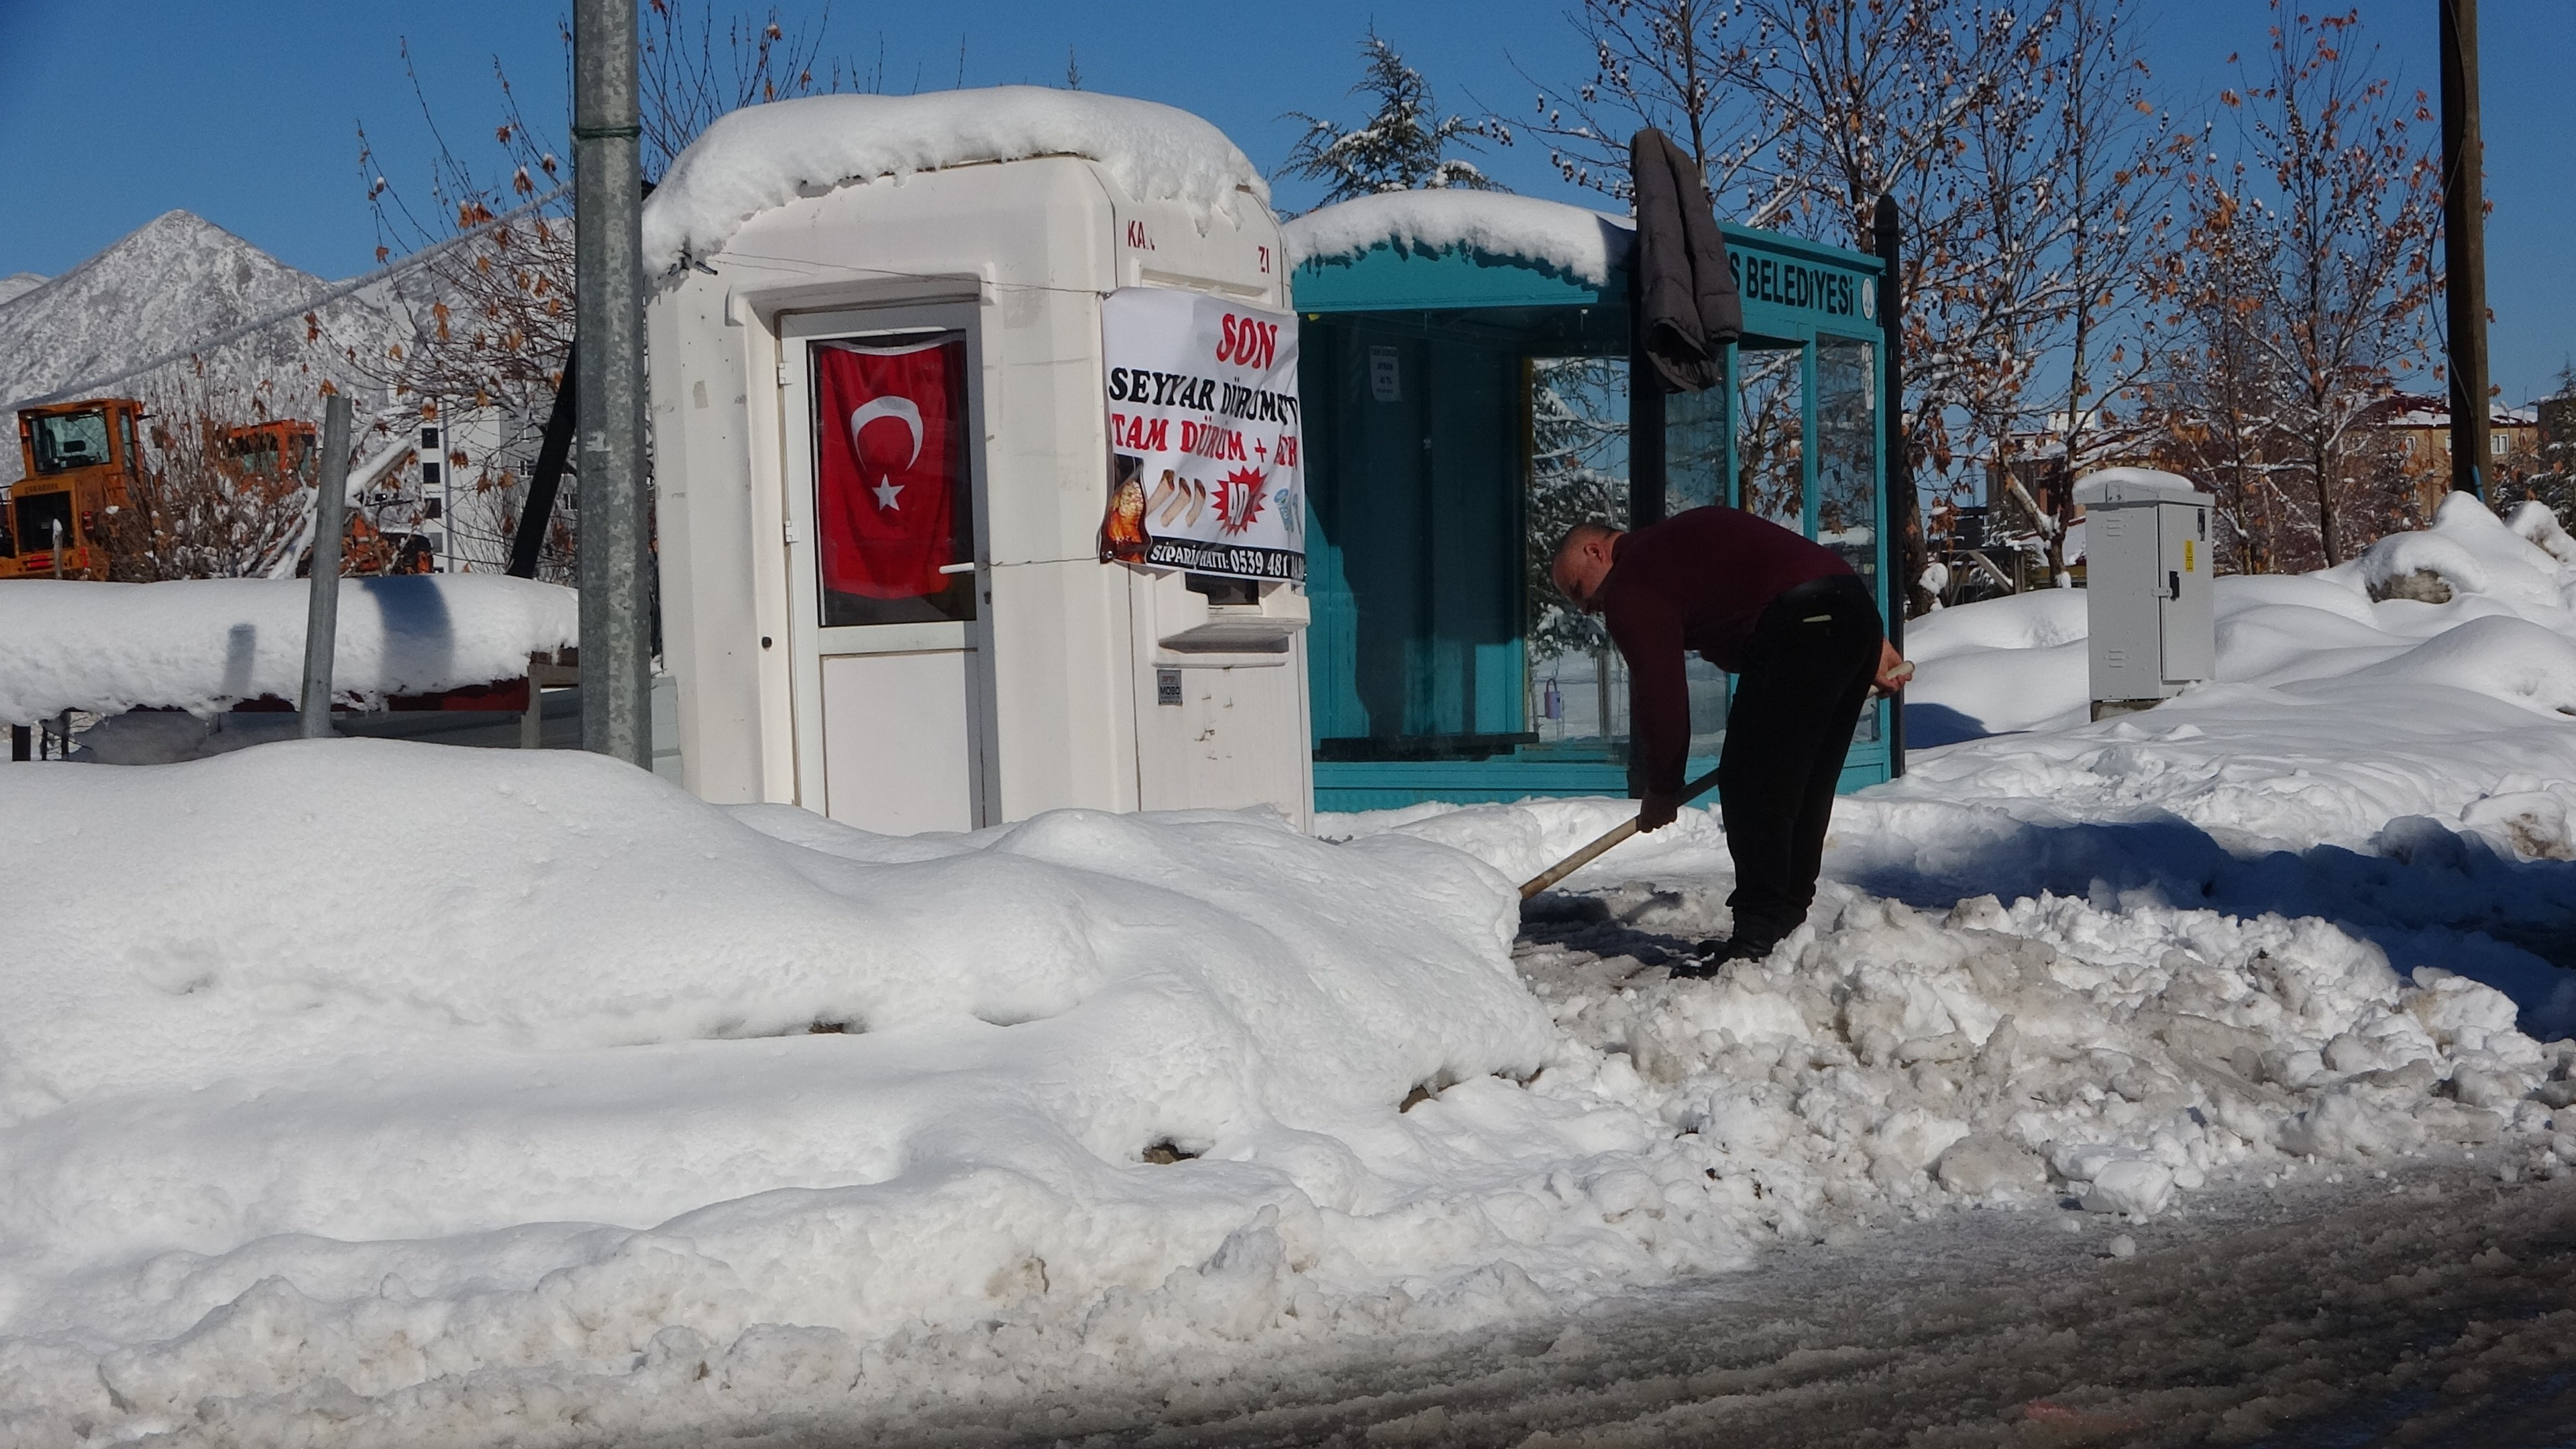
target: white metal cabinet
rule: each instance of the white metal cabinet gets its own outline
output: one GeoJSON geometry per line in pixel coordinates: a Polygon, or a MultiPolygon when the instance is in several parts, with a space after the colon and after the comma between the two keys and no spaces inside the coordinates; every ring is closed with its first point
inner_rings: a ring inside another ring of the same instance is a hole
{"type": "Polygon", "coordinates": [[[2187,479],[2150,469],[2118,468],[2094,473],[2076,483],[2075,500],[2085,508],[2089,678],[2094,718],[2148,707],[2214,675],[2215,659],[2208,501],[2187,479]]]}

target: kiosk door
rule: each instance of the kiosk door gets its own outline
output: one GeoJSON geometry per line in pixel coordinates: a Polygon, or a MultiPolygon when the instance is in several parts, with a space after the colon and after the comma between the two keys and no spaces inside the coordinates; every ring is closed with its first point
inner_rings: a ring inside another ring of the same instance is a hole
{"type": "Polygon", "coordinates": [[[986,823],[987,700],[977,577],[978,477],[970,313],[961,308],[904,307],[793,318],[782,331],[788,570],[792,600],[798,801],[846,824],[886,833],[973,829],[986,823]]]}

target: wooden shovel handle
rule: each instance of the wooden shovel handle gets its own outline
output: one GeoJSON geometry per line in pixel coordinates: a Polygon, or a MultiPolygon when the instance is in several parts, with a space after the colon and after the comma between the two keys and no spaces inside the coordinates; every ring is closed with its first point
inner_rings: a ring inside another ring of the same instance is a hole
{"type": "MultiPolygon", "coordinates": [[[[1546,871],[1524,883],[1520,889],[1521,899],[1527,900],[1550,887],[1638,832],[1638,821],[1633,817],[1565,858],[1546,871]]],[[[1716,785],[1719,771],[1713,770],[1684,786],[1679,802],[1686,804],[1716,785]]]]}

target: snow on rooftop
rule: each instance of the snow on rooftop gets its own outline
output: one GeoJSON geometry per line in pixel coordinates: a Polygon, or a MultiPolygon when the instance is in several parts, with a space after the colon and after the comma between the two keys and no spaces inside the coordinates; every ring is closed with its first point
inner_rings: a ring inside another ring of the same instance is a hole
{"type": "MultiPolygon", "coordinates": [[[[0,581],[0,722],[30,722],[71,708],[109,713],[136,708],[173,708],[207,715],[262,696],[292,701],[300,692],[310,584],[303,580],[232,579],[131,584],[23,579],[0,581]]],[[[340,586],[334,682],[341,693],[419,694],[522,677],[531,653],[577,643],[579,602],[573,589],[492,574],[344,578],[340,586]]]]}
{"type": "Polygon", "coordinates": [[[1629,219],[1572,205],[1514,194],[1448,189],[1370,195],[1321,208],[1284,224],[1293,264],[1332,258],[1355,258],[1382,244],[1429,256],[1457,248],[1488,257],[1537,263],[1591,286],[1605,285],[1611,268],[1623,264],[1634,239],[1629,219]]]}
{"type": "Polygon", "coordinates": [[[1099,162],[1135,199],[1180,201],[1212,211],[1232,211],[1241,193],[1266,206],[1268,184],[1242,152],[1212,124],[1177,108],[1143,100],[1031,86],[1007,86],[905,96],[833,95],[806,97],[746,107],[719,118],[675,160],[643,210],[643,248],[647,273],[661,274],[718,251],[747,218],[816,191],[854,182],[971,164],[1071,155],[1099,162]]]}

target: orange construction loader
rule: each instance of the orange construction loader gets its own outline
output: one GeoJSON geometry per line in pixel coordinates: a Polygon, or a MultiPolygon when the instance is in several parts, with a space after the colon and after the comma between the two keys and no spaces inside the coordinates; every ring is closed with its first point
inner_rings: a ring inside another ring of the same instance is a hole
{"type": "Polygon", "coordinates": [[[95,399],[21,409],[17,415],[24,475],[11,489],[5,521],[0,521],[0,577],[106,578],[108,561],[102,532],[109,510],[129,505],[129,484],[139,475],[138,426],[143,404],[132,399],[95,399]]]}

